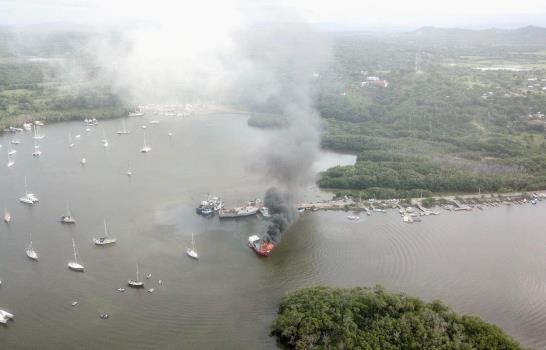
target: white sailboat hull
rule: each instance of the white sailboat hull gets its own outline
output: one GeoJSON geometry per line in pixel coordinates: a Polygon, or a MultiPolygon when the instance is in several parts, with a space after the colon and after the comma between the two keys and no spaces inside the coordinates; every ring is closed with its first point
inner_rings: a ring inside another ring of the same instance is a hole
{"type": "Polygon", "coordinates": [[[93,238],[93,241],[95,245],[107,245],[116,243],[117,239],[115,238],[100,237],[98,238],[93,238]]]}
{"type": "Polygon", "coordinates": [[[69,262],[68,264],[68,268],[74,271],[79,272],[84,272],[84,266],[76,262],[69,262]]]}
{"type": "Polygon", "coordinates": [[[143,282],[139,281],[132,280],[128,280],[128,285],[133,288],[143,288],[144,286],[143,282]]]}
{"type": "Polygon", "coordinates": [[[27,249],[26,252],[27,257],[32,260],[34,261],[38,261],[38,256],[36,252],[32,249],[27,249]]]}
{"type": "Polygon", "coordinates": [[[194,259],[198,260],[198,255],[193,249],[189,248],[187,248],[186,253],[189,257],[194,259]]]}

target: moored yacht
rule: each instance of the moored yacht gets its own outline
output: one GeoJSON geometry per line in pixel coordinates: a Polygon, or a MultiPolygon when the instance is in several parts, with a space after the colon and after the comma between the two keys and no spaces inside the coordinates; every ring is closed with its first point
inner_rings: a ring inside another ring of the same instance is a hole
{"type": "Polygon", "coordinates": [[[8,211],[6,207],[4,210],[4,219],[5,223],[9,224],[11,221],[11,215],[9,211],[8,211]]]}
{"type": "Polygon", "coordinates": [[[188,256],[194,259],[198,260],[198,254],[195,250],[195,243],[194,238],[194,234],[192,231],[192,246],[191,248],[187,248],[186,253],[188,256]]]}
{"type": "Polygon", "coordinates": [[[26,177],[24,178],[25,186],[25,195],[19,198],[19,201],[26,204],[33,204],[39,201],[39,200],[35,194],[31,193],[28,192],[26,177]]]}
{"type": "Polygon", "coordinates": [[[70,261],[68,264],[69,269],[70,269],[77,272],[84,272],[84,267],[82,264],[78,263],[77,256],[76,248],[74,239],[72,239],[73,247],[74,261],[70,261]]]}
{"type": "Polygon", "coordinates": [[[105,219],[104,222],[104,235],[100,237],[96,238],[98,237],[93,238],[93,241],[95,245],[107,245],[111,244],[116,243],[117,239],[115,238],[110,237],[108,231],[105,219]]]}
{"type": "Polygon", "coordinates": [[[128,280],[128,285],[131,287],[136,288],[140,288],[144,287],[144,285],[142,281],[140,281],[139,276],[139,271],[138,262],[136,265],[136,280],[131,280],[133,279],[128,280]]]}
{"type": "Polygon", "coordinates": [[[29,237],[30,237],[29,244],[27,247],[26,251],[25,251],[28,258],[35,261],[38,261],[38,256],[32,245],[32,236],[30,232],[29,237]]]}
{"type": "Polygon", "coordinates": [[[143,153],[147,153],[151,151],[151,147],[149,147],[146,143],[146,134],[144,130],[143,143],[143,148],[140,149],[140,152],[143,153]]]}
{"type": "Polygon", "coordinates": [[[74,217],[71,214],[71,213],[68,201],[67,204],[67,214],[60,217],[60,222],[62,223],[69,224],[73,224],[76,222],[74,217]]]}

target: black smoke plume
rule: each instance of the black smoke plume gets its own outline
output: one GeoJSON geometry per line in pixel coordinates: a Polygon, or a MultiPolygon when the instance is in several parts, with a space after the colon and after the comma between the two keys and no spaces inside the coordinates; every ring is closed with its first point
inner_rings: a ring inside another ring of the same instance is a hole
{"type": "Polygon", "coordinates": [[[280,241],[282,234],[297,217],[298,212],[293,204],[293,200],[288,193],[279,191],[277,188],[273,187],[267,190],[265,197],[264,204],[268,207],[271,214],[272,215],[270,225],[268,226],[267,233],[269,240],[277,243],[280,241]]]}

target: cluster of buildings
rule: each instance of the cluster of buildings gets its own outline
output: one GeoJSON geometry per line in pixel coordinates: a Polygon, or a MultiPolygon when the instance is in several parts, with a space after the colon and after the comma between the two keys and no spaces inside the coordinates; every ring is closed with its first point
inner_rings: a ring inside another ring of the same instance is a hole
{"type": "Polygon", "coordinates": [[[389,83],[388,81],[384,79],[380,79],[379,77],[375,76],[368,76],[365,81],[361,82],[361,87],[376,86],[384,88],[388,88],[389,83]]]}
{"type": "Polygon", "coordinates": [[[534,89],[538,90],[541,89],[545,91],[546,91],[546,78],[539,79],[535,77],[532,77],[527,79],[528,84],[527,87],[529,89],[534,89]]]}

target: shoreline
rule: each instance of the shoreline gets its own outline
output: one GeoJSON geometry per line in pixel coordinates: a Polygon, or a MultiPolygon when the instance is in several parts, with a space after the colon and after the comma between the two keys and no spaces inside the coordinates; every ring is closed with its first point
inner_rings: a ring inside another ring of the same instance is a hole
{"type": "Polygon", "coordinates": [[[297,209],[303,209],[307,211],[330,210],[355,211],[356,212],[391,209],[403,209],[403,206],[410,207],[417,206],[423,212],[430,211],[431,208],[441,206],[439,207],[453,206],[453,211],[462,210],[472,210],[482,204],[486,205],[497,206],[501,204],[508,205],[514,203],[518,204],[531,203],[533,199],[539,200],[546,199],[546,190],[540,190],[536,191],[532,191],[500,193],[460,194],[441,195],[424,198],[394,199],[368,200],[362,200],[356,201],[352,198],[347,196],[341,199],[333,199],[328,201],[310,202],[304,202],[297,204],[297,209]],[[427,201],[432,203],[428,205],[427,201]]]}

